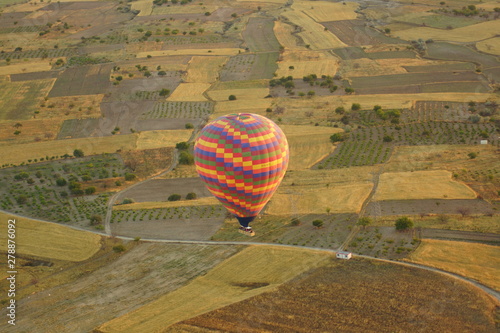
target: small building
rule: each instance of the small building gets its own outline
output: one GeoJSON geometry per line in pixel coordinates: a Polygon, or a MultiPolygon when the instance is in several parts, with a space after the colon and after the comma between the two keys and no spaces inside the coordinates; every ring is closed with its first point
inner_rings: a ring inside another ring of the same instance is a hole
{"type": "Polygon", "coordinates": [[[340,259],[344,259],[347,260],[351,258],[352,257],[352,253],[351,252],[343,251],[338,251],[336,254],[336,258],[340,259]]]}
{"type": "Polygon", "coordinates": [[[488,140],[480,140],[480,144],[484,145],[487,144],[488,144],[488,140]]]}

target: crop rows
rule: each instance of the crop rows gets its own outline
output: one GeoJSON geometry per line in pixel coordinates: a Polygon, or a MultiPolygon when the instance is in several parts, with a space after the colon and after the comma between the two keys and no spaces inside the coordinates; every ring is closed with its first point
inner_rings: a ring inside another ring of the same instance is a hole
{"type": "Polygon", "coordinates": [[[205,117],[213,112],[213,102],[157,102],[151,111],[149,111],[142,116],[141,119],[175,118],[182,118],[197,119],[205,117]]]}
{"type": "Polygon", "coordinates": [[[24,51],[19,51],[0,53],[0,59],[4,60],[8,58],[13,59],[36,58],[44,58],[67,57],[74,56],[77,52],[77,50],[72,48],[62,48],[60,49],[43,49],[24,51]]]}
{"type": "Polygon", "coordinates": [[[6,33],[4,34],[11,33],[17,33],[34,32],[38,32],[46,30],[46,26],[34,25],[30,26],[21,26],[10,28],[4,28],[0,29],[0,33],[6,33]]]}
{"type": "Polygon", "coordinates": [[[427,122],[425,123],[411,123],[406,125],[393,127],[385,126],[363,128],[352,131],[344,142],[340,143],[332,154],[317,164],[316,167],[321,169],[326,168],[337,168],[378,164],[387,161],[390,156],[392,148],[397,145],[424,145],[447,144],[478,144],[481,139],[488,139],[491,144],[498,145],[499,141],[495,132],[495,127],[491,124],[477,124],[442,122],[427,122]]]}
{"type": "Polygon", "coordinates": [[[129,221],[137,222],[144,221],[166,220],[179,219],[195,219],[214,218],[223,217],[225,213],[224,207],[212,205],[214,206],[203,206],[181,207],[132,210],[115,210],[112,214],[112,223],[116,222],[129,221]]]}

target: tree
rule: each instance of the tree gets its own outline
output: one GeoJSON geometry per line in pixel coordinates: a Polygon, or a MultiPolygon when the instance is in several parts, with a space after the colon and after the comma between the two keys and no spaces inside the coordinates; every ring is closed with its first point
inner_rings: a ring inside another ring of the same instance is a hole
{"type": "Polygon", "coordinates": [[[61,177],[56,180],[56,184],[59,186],[63,186],[67,185],[67,183],[66,179],[65,179],[61,177]]]}
{"type": "Polygon", "coordinates": [[[170,90],[168,89],[163,88],[159,93],[160,96],[166,96],[170,94],[170,90]]]}
{"type": "Polygon", "coordinates": [[[187,142],[180,142],[176,144],[176,149],[181,150],[187,150],[189,147],[189,143],[187,142]]]}
{"type": "Polygon", "coordinates": [[[15,127],[17,129],[23,126],[22,124],[18,122],[19,123],[14,124],[13,127],[15,127]]]}
{"type": "Polygon", "coordinates": [[[363,228],[364,230],[366,226],[372,223],[372,222],[371,218],[367,217],[362,217],[358,220],[357,225],[359,225],[363,227],[363,228]]]}
{"type": "Polygon", "coordinates": [[[235,95],[229,95],[228,100],[232,101],[237,99],[235,95]]]}
{"type": "Polygon", "coordinates": [[[181,195],[177,194],[173,194],[169,196],[167,200],[170,201],[177,201],[181,200],[181,195]]]}
{"type": "Polygon", "coordinates": [[[76,157],[84,157],[84,153],[83,150],[79,149],[75,149],[73,153],[73,156],[76,157]]]}
{"type": "Polygon", "coordinates": [[[291,225],[294,226],[298,226],[302,223],[301,222],[298,218],[295,217],[291,219],[291,225]]]}
{"type": "Polygon", "coordinates": [[[341,106],[339,108],[338,106],[335,110],[335,113],[340,114],[344,114],[345,112],[345,108],[341,106]]]}
{"type": "Polygon", "coordinates": [[[383,141],[386,142],[392,142],[394,140],[392,136],[388,135],[386,135],[383,137],[383,141]]]}
{"type": "Polygon", "coordinates": [[[102,224],[103,219],[101,215],[97,214],[95,214],[90,217],[90,225],[95,226],[93,225],[98,225],[102,224]]]}
{"type": "Polygon", "coordinates": [[[468,154],[468,157],[471,159],[475,159],[478,155],[477,153],[473,152],[472,152],[468,154]]]}
{"type": "Polygon", "coordinates": [[[125,251],[126,249],[124,245],[123,244],[120,244],[113,246],[113,248],[112,248],[115,253],[120,253],[125,251]]]}
{"type": "Polygon", "coordinates": [[[414,223],[413,222],[410,218],[406,217],[401,217],[395,221],[395,224],[396,230],[401,231],[407,230],[408,229],[413,228],[414,223]]]}
{"type": "Polygon", "coordinates": [[[186,197],[187,200],[193,200],[197,198],[197,197],[196,193],[192,192],[191,192],[187,194],[186,197]]]}
{"type": "Polygon", "coordinates": [[[353,103],[351,107],[351,110],[356,111],[361,109],[361,105],[358,103],[353,103]]]}
{"type": "Polygon", "coordinates": [[[96,188],[93,186],[89,187],[85,189],[85,194],[87,195],[91,195],[95,193],[96,192],[96,188]]]}
{"type": "Polygon", "coordinates": [[[166,75],[166,72],[162,70],[158,72],[159,77],[160,76],[162,76],[166,75]]]}
{"type": "Polygon", "coordinates": [[[190,153],[186,151],[181,151],[179,157],[179,164],[186,165],[192,165],[194,162],[194,156],[190,153]]]}
{"type": "Polygon", "coordinates": [[[335,133],[330,136],[330,141],[333,143],[344,141],[345,137],[343,133],[335,133]]]}
{"type": "Polygon", "coordinates": [[[186,129],[193,129],[194,127],[195,126],[191,123],[186,123],[185,126],[186,129]]]}
{"type": "Polygon", "coordinates": [[[324,223],[323,222],[322,220],[316,219],[318,220],[314,220],[312,223],[313,226],[319,229],[320,228],[322,227],[324,223]]]}
{"type": "Polygon", "coordinates": [[[349,87],[344,89],[347,94],[351,94],[354,93],[354,89],[349,87]]]}

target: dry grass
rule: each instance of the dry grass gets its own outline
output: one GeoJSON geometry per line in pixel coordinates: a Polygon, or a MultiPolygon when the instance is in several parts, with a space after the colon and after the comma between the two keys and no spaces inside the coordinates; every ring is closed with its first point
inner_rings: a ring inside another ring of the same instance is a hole
{"type": "Polygon", "coordinates": [[[9,122],[0,122],[0,141],[6,141],[6,143],[10,145],[15,144],[31,143],[36,141],[49,140],[55,139],[62,125],[63,119],[38,119],[34,120],[9,122]],[[17,129],[13,126],[18,123],[23,125],[17,129]],[[13,134],[18,129],[21,133],[17,135],[13,134]]]}
{"type": "Polygon", "coordinates": [[[439,240],[423,239],[420,245],[415,252],[411,254],[408,260],[413,262],[431,266],[471,278],[497,290],[500,290],[500,281],[498,278],[500,275],[500,247],[477,243],[439,240]]]}
{"type": "Polygon", "coordinates": [[[280,44],[286,49],[296,50],[297,49],[304,49],[297,44],[298,40],[292,33],[294,32],[294,28],[289,24],[284,23],[281,21],[275,21],[273,29],[276,37],[280,44]]]}
{"type": "Polygon", "coordinates": [[[213,118],[232,113],[254,113],[264,115],[266,109],[272,106],[273,100],[269,98],[268,99],[264,99],[248,100],[238,99],[234,101],[219,101],[216,103],[212,117],[213,118]]]}
{"type": "Polygon", "coordinates": [[[287,138],[290,149],[290,157],[288,169],[291,170],[301,170],[309,168],[332,152],[336,148],[331,143],[329,139],[333,133],[342,132],[342,130],[337,128],[329,127],[283,125],[282,125],[281,127],[287,138]]]}
{"type": "MultiPolygon", "coordinates": [[[[73,261],[73,262],[86,260],[95,254],[100,248],[100,244],[101,236],[89,232],[76,230],[61,225],[44,222],[36,221],[27,218],[13,217],[10,215],[0,212],[0,225],[2,230],[7,230],[7,224],[9,219],[16,219],[16,250],[18,254],[40,257],[59,260],[73,261]]],[[[7,250],[7,232],[0,233],[0,247],[7,250]]]]}
{"type": "Polygon", "coordinates": [[[277,77],[286,76],[292,76],[296,78],[300,78],[313,73],[319,76],[324,75],[334,76],[339,67],[339,60],[330,53],[324,52],[302,51],[292,51],[283,53],[283,60],[278,63],[277,77]],[[289,68],[292,65],[294,69],[289,68]]]}
{"type": "Polygon", "coordinates": [[[291,22],[303,28],[305,30],[297,34],[304,40],[305,45],[310,45],[310,49],[317,50],[328,49],[345,47],[348,46],[338,39],[335,35],[328,31],[325,31],[323,26],[316,22],[305,13],[298,11],[288,11],[283,13],[283,16],[287,17],[291,22]]]}
{"type": "Polygon", "coordinates": [[[369,194],[373,186],[372,181],[372,172],[377,170],[373,167],[354,167],[346,169],[328,170],[311,170],[289,171],[286,175],[276,194],[273,197],[265,213],[280,215],[299,214],[308,214],[315,213],[324,214],[327,208],[331,209],[330,213],[336,213],[355,212],[359,210],[369,194]]]}
{"type": "Polygon", "coordinates": [[[151,15],[153,8],[153,3],[149,0],[139,0],[141,1],[136,1],[131,4],[131,9],[134,10],[138,10],[140,11],[138,15],[139,16],[146,16],[151,15]]]}
{"type": "Polygon", "coordinates": [[[143,202],[113,206],[113,210],[135,210],[146,209],[169,208],[182,207],[205,206],[220,205],[220,202],[214,197],[207,197],[194,200],[187,200],[168,202],[143,202]]]}
{"type": "Polygon", "coordinates": [[[138,134],[121,135],[106,137],[85,138],[77,139],[56,140],[22,144],[18,145],[5,145],[1,147],[2,151],[2,163],[11,164],[18,164],[26,162],[30,159],[38,159],[47,156],[60,156],[66,154],[72,155],[75,149],[82,149],[86,155],[90,155],[106,153],[113,153],[119,150],[125,151],[135,149],[138,136],[138,134]]]}
{"type": "Polygon", "coordinates": [[[261,2],[266,3],[270,3],[283,4],[287,2],[287,0],[235,0],[238,2],[252,2],[259,3],[261,2]]]}
{"type": "Polygon", "coordinates": [[[170,101],[207,101],[207,99],[204,95],[204,92],[212,85],[208,83],[181,83],[172,93],[167,100],[170,101]]]}
{"type": "Polygon", "coordinates": [[[140,61],[129,61],[120,64],[120,70],[111,72],[111,75],[116,76],[123,75],[123,79],[132,79],[143,76],[143,72],[141,72],[137,69],[136,65],[146,66],[149,68],[154,69],[160,66],[161,70],[168,71],[184,71],[188,69],[188,64],[186,60],[191,58],[188,56],[179,56],[174,56],[156,57],[150,58],[140,59],[140,61]],[[132,78],[128,77],[130,73],[134,76],[132,78]]]}
{"type": "Polygon", "coordinates": [[[380,176],[380,182],[376,193],[373,199],[377,201],[390,200],[433,199],[476,199],[476,193],[464,184],[452,180],[452,176],[451,172],[443,170],[435,170],[433,171],[398,172],[390,173],[385,173],[380,176]]]}
{"type": "Polygon", "coordinates": [[[225,48],[203,49],[186,49],[178,48],[180,49],[164,50],[154,50],[150,51],[138,52],[136,58],[147,58],[148,54],[152,56],[152,57],[161,56],[189,55],[197,55],[204,56],[208,55],[217,56],[231,56],[236,55],[245,50],[237,48],[225,48]]]}
{"type": "Polygon", "coordinates": [[[171,147],[175,146],[178,142],[188,141],[192,133],[192,130],[156,130],[152,131],[140,132],[138,136],[136,145],[136,149],[140,150],[145,149],[150,149],[167,147],[171,147]]]}
{"type": "Polygon", "coordinates": [[[215,82],[218,78],[221,67],[226,63],[229,58],[225,56],[221,57],[207,56],[193,56],[189,63],[187,73],[186,82],[203,83],[211,83],[215,82]]]}
{"type": "Polygon", "coordinates": [[[331,213],[356,213],[360,211],[363,204],[370,193],[373,186],[373,183],[355,183],[353,184],[336,186],[336,185],[325,186],[320,188],[316,186],[292,186],[294,187],[281,186],[276,194],[274,195],[266,209],[266,214],[277,215],[302,214],[324,214],[329,207],[331,213]]]}
{"type": "Polygon", "coordinates": [[[7,66],[0,66],[0,75],[14,74],[34,72],[47,71],[51,69],[50,60],[45,60],[43,61],[42,60],[38,61],[13,63],[7,66]]]}
{"type": "Polygon", "coordinates": [[[460,28],[449,30],[439,29],[427,27],[420,27],[399,31],[395,33],[396,37],[408,40],[415,40],[424,37],[427,39],[441,40],[455,42],[472,42],[495,37],[500,28],[500,20],[492,20],[460,28]]]}
{"type": "Polygon", "coordinates": [[[201,6],[197,3],[192,5],[172,6],[162,6],[158,7],[158,6],[154,7],[153,10],[152,15],[158,15],[179,14],[201,14],[207,12],[213,13],[217,8],[218,10],[218,6],[206,5],[201,6]]]}
{"type": "Polygon", "coordinates": [[[357,15],[354,11],[358,8],[359,4],[355,2],[338,2],[316,1],[294,1],[292,8],[298,11],[302,11],[317,22],[349,20],[357,19],[357,15]]]}
{"type": "Polygon", "coordinates": [[[203,276],[197,278],[184,287],[162,296],[150,303],[136,310],[103,324],[98,328],[99,332],[158,332],[177,322],[187,319],[274,289],[279,285],[291,279],[299,274],[319,265],[332,256],[321,252],[297,249],[261,246],[252,246],[231,257],[220,264],[203,276]],[[265,285],[259,288],[252,287],[255,283],[265,285]]]}
{"type": "Polygon", "coordinates": [[[231,95],[235,95],[237,100],[239,99],[244,100],[249,100],[253,101],[255,100],[262,99],[269,95],[269,88],[255,88],[239,89],[217,90],[210,90],[207,92],[210,98],[217,101],[228,101],[228,97],[231,95]]]}
{"type": "Polygon", "coordinates": [[[99,94],[97,95],[88,95],[72,96],[54,97],[40,103],[40,105],[45,104],[44,107],[39,106],[38,110],[40,113],[36,115],[36,119],[49,119],[56,118],[59,120],[72,119],[97,118],[101,117],[101,113],[100,104],[105,94],[99,94]]]}
{"type": "Polygon", "coordinates": [[[479,51],[487,53],[496,55],[500,55],[500,37],[496,37],[490,39],[484,40],[476,43],[476,47],[479,51]]]}
{"type": "Polygon", "coordinates": [[[168,179],[183,178],[187,178],[198,177],[198,174],[194,165],[177,165],[173,170],[169,172],[162,176],[158,177],[160,179],[168,179]]]}
{"type": "Polygon", "coordinates": [[[433,61],[426,60],[405,58],[403,59],[382,59],[374,60],[366,58],[361,59],[343,61],[342,74],[347,77],[374,76],[407,73],[407,70],[402,66],[420,66],[446,64],[451,62],[433,61]]]}

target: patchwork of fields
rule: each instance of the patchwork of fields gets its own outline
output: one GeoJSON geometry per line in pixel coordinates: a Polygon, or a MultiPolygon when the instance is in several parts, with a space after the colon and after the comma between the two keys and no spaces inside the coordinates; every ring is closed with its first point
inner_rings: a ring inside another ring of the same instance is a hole
{"type": "MultiPolygon", "coordinates": [[[[0,0],[0,224],[5,230],[8,219],[17,216],[19,307],[18,327],[31,332],[88,332],[336,331],[494,331],[498,302],[473,286],[422,270],[367,260],[333,261],[331,251],[344,250],[378,258],[412,261],[450,271],[498,290],[498,235],[500,231],[500,90],[499,2],[490,0],[478,2],[389,1],[263,0],[147,1],[119,2],[96,0],[21,3],[15,0],[0,0]],[[285,246],[201,245],[148,243],[147,239],[248,242],[249,238],[238,231],[238,223],[198,178],[193,163],[193,143],[202,128],[212,119],[231,113],[255,113],[271,119],[284,131],[290,148],[288,171],[273,197],[251,225],[257,233],[251,241],[285,246]],[[402,233],[395,228],[396,221],[406,215],[414,225],[402,233]]],[[[0,252],[6,253],[7,233],[0,236],[0,252]]],[[[0,303],[10,302],[4,294],[0,303]]]]}

